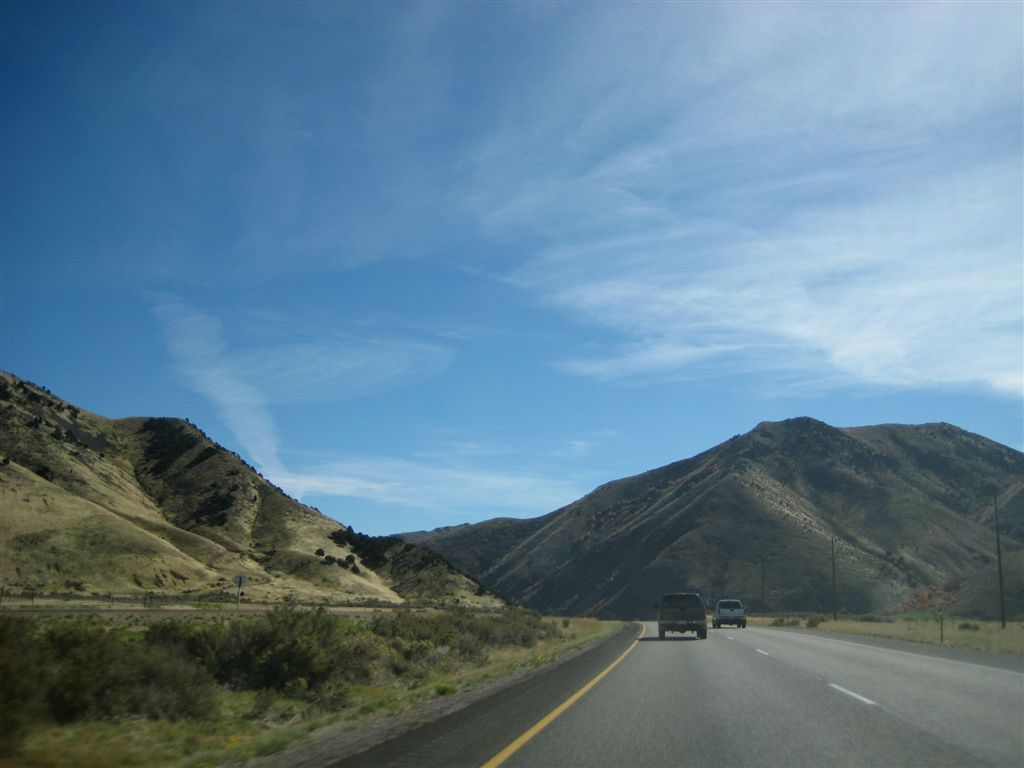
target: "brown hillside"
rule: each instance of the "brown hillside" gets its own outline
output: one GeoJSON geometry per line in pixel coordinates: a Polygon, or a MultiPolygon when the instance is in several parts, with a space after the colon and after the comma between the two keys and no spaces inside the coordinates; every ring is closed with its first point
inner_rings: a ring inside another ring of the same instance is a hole
{"type": "Polygon", "coordinates": [[[605,485],[561,510],[530,521],[495,521],[405,536],[410,540],[428,545],[502,595],[544,611],[630,617],[647,615],[658,593],[694,588],[710,599],[735,595],[755,607],[769,610],[823,610],[831,607],[831,542],[835,536],[840,607],[855,611],[895,609],[930,593],[932,602],[948,599],[994,557],[992,494],[999,496],[1005,552],[1023,549],[1024,454],[947,424],[839,429],[805,418],[760,426],[693,458],[605,485]]]}
{"type": "MultiPolygon", "coordinates": [[[[315,510],[290,498],[237,456],[216,444],[190,422],[165,418],[109,420],[70,405],[45,390],[0,371],[0,567],[8,591],[120,594],[143,591],[200,596],[230,592],[236,575],[246,576],[245,592],[250,598],[402,603],[406,590],[393,577],[364,563],[360,550],[331,536],[349,529],[315,510]]],[[[477,595],[480,586],[448,567],[433,564],[431,574],[410,596],[417,600],[487,602],[494,599],[477,595]]]]}

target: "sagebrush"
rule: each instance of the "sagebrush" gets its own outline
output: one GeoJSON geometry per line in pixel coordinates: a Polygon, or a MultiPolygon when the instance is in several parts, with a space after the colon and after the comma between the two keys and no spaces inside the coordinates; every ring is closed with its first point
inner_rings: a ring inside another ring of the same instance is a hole
{"type": "Polygon", "coordinates": [[[209,720],[217,717],[218,690],[258,691],[264,707],[278,695],[304,700],[326,711],[347,706],[349,685],[398,682],[414,686],[427,677],[462,664],[484,663],[489,649],[505,646],[531,647],[540,639],[559,636],[558,625],[522,608],[484,616],[467,611],[386,613],[369,620],[332,615],[322,608],[307,610],[280,606],[264,614],[224,619],[168,618],[143,629],[119,628],[97,619],[45,621],[19,617],[0,617],[0,755],[16,753],[28,731],[38,724],[142,717],[155,720],[209,720]]]}

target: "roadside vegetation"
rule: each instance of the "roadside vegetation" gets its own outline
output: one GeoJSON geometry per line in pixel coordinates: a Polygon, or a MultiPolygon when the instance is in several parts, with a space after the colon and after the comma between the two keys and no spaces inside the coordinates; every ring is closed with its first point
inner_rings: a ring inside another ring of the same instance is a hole
{"type": "Polygon", "coordinates": [[[750,625],[802,628],[830,632],[888,638],[992,652],[1024,655],[1024,621],[1008,621],[1004,629],[998,621],[958,617],[930,612],[916,612],[894,615],[871,613],[859,615],[842,615],[835,621],[828,615],[817,613],[795,613],[770,616],[748,617],[750,625]]]}
{"type": "Polygon", "coordinates": [[[621,624],[578,619],[554,620],[520,608],[487,614],[467,611],[395,611],[364,618],[336,616],[323,609],[305,610],[282,606],[260,615],[199,619],[174,617],[147,623],[113,624],[101,618],[48,619],[0,616],[0,766],[116,765],[121,766],[213,766],[237,764],[256,756],[277,752],[314,729],[341,722],[356,725],[368,719],[395,713],[435,697],[452,695],[529,666],[538,665],[617,630],[621,624]]]}

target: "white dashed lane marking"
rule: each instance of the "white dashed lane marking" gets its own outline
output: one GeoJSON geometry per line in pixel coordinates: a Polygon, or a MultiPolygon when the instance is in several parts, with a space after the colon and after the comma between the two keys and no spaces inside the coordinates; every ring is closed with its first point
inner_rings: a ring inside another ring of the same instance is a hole
{"type": "Polygon", "coordinates": [[[834,683],[830,683],[829,686],[834,689],[863,703],[873,706],[878,704],[874,701],[842,687],[834,683]]]}

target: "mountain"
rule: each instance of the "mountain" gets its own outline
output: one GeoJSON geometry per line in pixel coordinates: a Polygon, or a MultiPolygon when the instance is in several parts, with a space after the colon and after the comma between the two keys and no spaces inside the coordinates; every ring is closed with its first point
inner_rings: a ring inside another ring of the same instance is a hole
{"type": "Polygon", "coordinates": [[[168,418],[107,419],[73,406],[42,388],[0,371],[0,573],[8,591],[122,594],[144,591],[195,596],[234,594],[236,576],[245,576],[244,590],[249,598],[401,603],[406,599],[495,606],[501,602],[431,552],[395,539],[381,541],[359,534],[286,495],[237,456],[210,440],[199,428],[184,420],[168,418]]]}
{"type": "Polygon", "coordinates": [[[1008,610],[1024,613],[1024,576],[1020,567],[1024,545],[1024,454],[948,424],[893,425],[840,429],[806,417],[775,423],[767,422],[690,459],[603,485],[576,502],[542,517],[525,520],[505,519],[402,535],[405,540],[427,546],[505,597],[545,612],[623,617],[645,617],[662,591],[698,590],[708,598],[740,597],[757,610],[831,610],[832,541],[834,536],[838,606],[857,613],[958,600],[959,612],[992,614],[995,563],[994,498],[998,498],[1006,576],[1008,610]]]}

